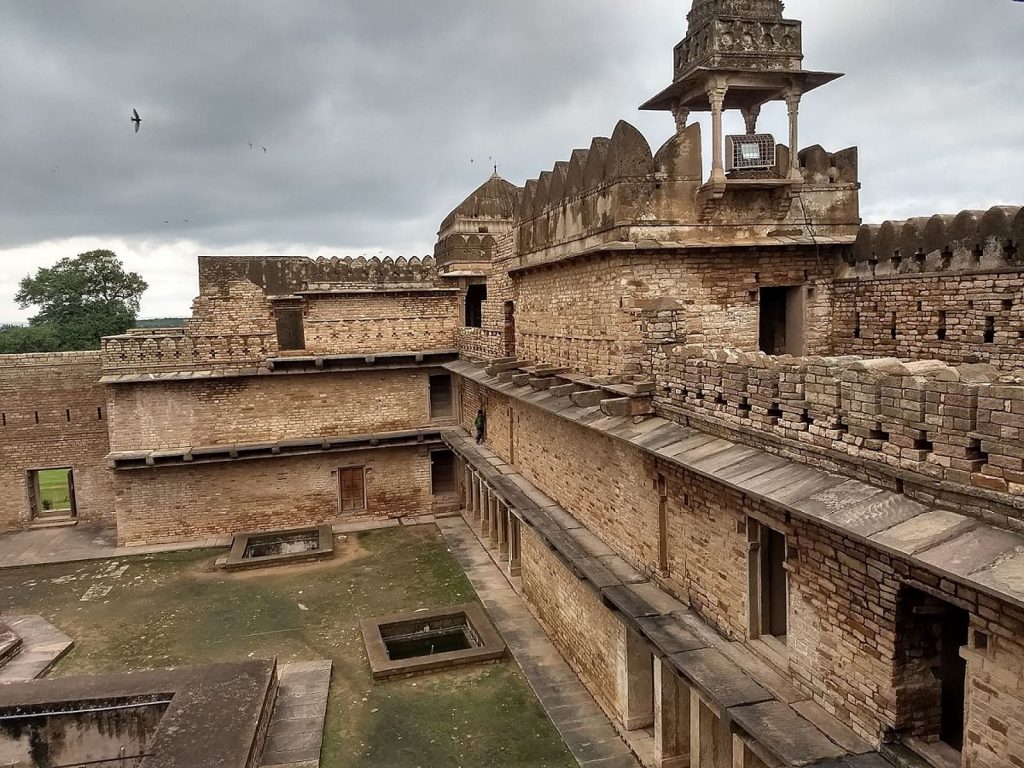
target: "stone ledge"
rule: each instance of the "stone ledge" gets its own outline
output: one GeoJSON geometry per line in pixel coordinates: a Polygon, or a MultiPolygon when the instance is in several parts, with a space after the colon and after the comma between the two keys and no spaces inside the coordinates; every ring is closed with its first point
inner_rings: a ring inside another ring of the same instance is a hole
{"type": "MultiPolygon", "coordinates": [[[[109,373],[101,377],[100,383],[108,385],[155,383],[266,376],[394,370],[422,367],[436,367],[457,358],[459,351],[452,349],[439,350],[331,355],[304,355],[269,357],[261,364],[228,364],[218,367],[211,360],[184,370],[160,370],[145,372],[150,366],[140,363],[138,372],[109,373]]],[[[128,364],[107,366],[108,371],[130,370],[135,366],[128,364]]]]}
{"type": "Polygon", "coordinates": [[[346,436],[298,438],[264,443],[247,443],[154,450],[113,452],[105,456],[111,468],[119,471],[173,467],[183,467],[205,464],[368,450],[438,445],[442,443],[440,429],[430,430],[414,430],[346,436]]]}

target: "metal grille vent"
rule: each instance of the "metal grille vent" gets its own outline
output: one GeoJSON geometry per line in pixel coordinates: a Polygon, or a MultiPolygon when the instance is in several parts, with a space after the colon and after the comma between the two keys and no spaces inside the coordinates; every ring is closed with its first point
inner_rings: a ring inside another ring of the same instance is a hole
{"type": "Polygon", "coordinates": [[[726,137],[726,170],[743,169],[768,169],[776,166],[776,145],[774,137],[769,134],[730,135],[726,137]]]}

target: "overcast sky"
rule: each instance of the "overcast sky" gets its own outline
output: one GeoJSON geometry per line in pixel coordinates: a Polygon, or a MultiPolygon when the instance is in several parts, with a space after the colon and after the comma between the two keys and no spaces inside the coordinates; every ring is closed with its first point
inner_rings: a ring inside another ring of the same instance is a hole
{"type": "MultiPolygon", "coordinates": [[[[152,285],[141,308],[144,317],[187,314],[196,288],[195,258],[198,253],[360,254],[423,255],[430,252],[441,218],[489,175],[491,155],[506,178],[520,185],[626,118],[641,129],[655,148],[672,132],[669,114],[637,112],[636,107],[671,81],[672,47],[684,36],[688,0],[269,0],[88,0],[1,0],[0,22],[0,323],[26,319],[12,300],[18,280],[37,267],[92,248],[111,248],[152,285]],[[142,131],[135,136],[129,118],[133,107],[143,116],[142,131]]],[[[806,68],[845,72],[847,77],[804,98],[801,141],[834,150],[860,145],[863,217],[868,221],[1024,202],[1024,3],[993,0],[789,0],[786,16],[804,20],[806,68]]],[[[785,139],[784,111],[765,111],[761,127],[785,139]]]]}

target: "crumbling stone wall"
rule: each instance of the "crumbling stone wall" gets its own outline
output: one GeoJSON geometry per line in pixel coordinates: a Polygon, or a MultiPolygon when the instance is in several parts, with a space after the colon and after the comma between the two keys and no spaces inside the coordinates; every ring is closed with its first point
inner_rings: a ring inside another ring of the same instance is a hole
{"type": "Polygon", "coordinates": [[[111,474],[104,461],[108,448],[106,395],[99,381],[101,373],[101,355],[98,351],[29,355],[0,355],[0,531],[28,524],[31,516],[29,470],[70,467],[74,472],[78,517],[83,520],[112,520],[113,485],[111,474]]]}
{"type": "Polygon", "coordinates": [[[431,513],[430,458],[426,449],[391,449],[313,456],[279,458],[182,467],[122,471],[116,472],[116,504],[119,543],[124,546],[152,544],[228,535],[244,531],[277,530],[330,523],[378,520],[431,513]],[[366,466],[367,510],[355,514],[339,512],[338,467],[366,466]]]}
{"type": "Polygon", "coordinates": [[[110,387],[110,444],[113,451],[146,450],[274,441],[310,437],[364,434],[421,428],[430,424],[428,369],[248,377],[160,383],[123,384],[110,387]]]}
{"type": "MultiPolygon", "coordinates": [[[[650,461],[641,451],[513,399],[514,455],[511,463],[613,549],[732,640],[750,641],[747,527],[752,519],[787,534],[789,599],[786,669],[794,685],[875,745],[901,728],[908,705],[898,684],[896,595],[905,583],[967,609],[973,626],[989,635],[983,655],[969,657],[969,696],[968,734],[978,734],[965,752],[975,765],[1012,766],[1008,758],[986,763],[990,747],[1007,739],[1000,729],[1014,727],[1020,712],[1019,679],[1024,659],[1019,642],[1021,611],[909,565],[906,561],[809,521],[793,520],[782,510],[663,461],[650,461]],[[666,480],[666,570],[659,570],[658,474],[666,480]]],[[[596,626],[604,634],[604,625],[579,604],[583,598],[566,592],[561,580],[579,583],[563,566],[540,569],[535,594],[526,593],[552,635],[565,634],[557,643],[568,655],[587,660],[576,667],[589,686],[611,702],[605,662],[589,650],[589,639],[573,637],[564,627],[596,626]]],[[[497,395],[461,379],[464,403],[495,402],[497,395]]],[[[489,446],[509,461],[508,443],[490,433],[489,446]]],[[[766,654],[757,643],[750,644],[755,653],[766,654]]],[[[469,416],[472,406],[463,408],[465,425],[469,416]]],[[[766,661],[777,664],[777,657],[764,655],[766,661]]]]}

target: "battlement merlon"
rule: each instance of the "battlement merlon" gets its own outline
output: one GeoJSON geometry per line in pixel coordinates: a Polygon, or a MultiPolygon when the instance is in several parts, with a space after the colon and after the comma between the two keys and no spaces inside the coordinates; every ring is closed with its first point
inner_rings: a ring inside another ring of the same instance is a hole
{"type": "Polygon", "coordinates": [[[221,293],[233,282],[245,280],[259,287],[267,296],[292,294],[302,291],[310,284],[364,284],[368,285],[409,284],[433,284],[437,277],[435,260],[431,256],[393,259],[373,257],[317,258],[285,256],[218,256],[200,255],[199,260],[199,279],[200,297],[221,293]]]}

